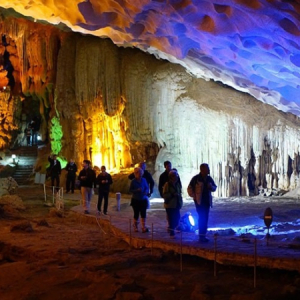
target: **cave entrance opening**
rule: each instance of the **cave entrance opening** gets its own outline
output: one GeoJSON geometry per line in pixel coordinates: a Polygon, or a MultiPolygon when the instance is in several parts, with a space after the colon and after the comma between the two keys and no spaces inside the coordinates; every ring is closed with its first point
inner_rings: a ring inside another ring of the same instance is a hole
{"type": "Polygon", "coordinates": [[[23,137],[20,143],[21,146],[36,146],[43,143],[42,135],[41,130],[41,121],[42,123],[40,112],[40,101],[35,99],[31,96],[25,98],[22,102],[20,131],[23,133],[23,137]]]}

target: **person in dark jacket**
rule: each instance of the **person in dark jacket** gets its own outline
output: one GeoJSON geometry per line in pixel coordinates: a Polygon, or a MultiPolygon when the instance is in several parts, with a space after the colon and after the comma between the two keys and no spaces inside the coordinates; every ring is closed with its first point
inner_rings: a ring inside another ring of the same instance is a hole
{"type": "MultiPolygon", "coordinates": [[[[152,197],[151,196],[153,192],[154,185],[154,181],[152,175],[146,169],[146,164],[145,162],[141,162],[140,164],[139,162],[139,168],[141,168],[142,169],[144,173],[143,174],[143,178],[145,178],[148,184],[149,188],[148,197],[152,197]]],[[[128,177],[128,179],[133,180],[135,178],[134,173],[131,173],[128,177]]]]}
{"type": "Polygon", "coordinates": [[[209,166],[206,162],[200,165],[200,173],[192,178],[190,182],[187,190],[188,194],[192,197],[195,203],[197,213],[198,213],[199,238],[199,242],[206,242],[210,241],[206,238],[207,227],[210,208],[212,205],[212,197],[211,193],[216,191],[217,187],[213,180],[210,176],[210,171],[209,166]]]}
{"type": "Polygon", "coordinates": [[[108,203],[109,192],[110,186],[113,183],[112,178],[110,174],[106,172],[106,168],[105,166],[101,166],[101,173],[97,176],[96,181],[97,186],[98,184],[98,205],[97,203],[98,214],[101,214],[102,201],[104,197],[104,203],[103,212],[106,216],[107,215],[108,203]]]}
{"type": "Polygon", "coordinates": [[[71,190],[72,193],[74,193],[75,186],[76,174],[77,170],[77,166],[73,159],[70,159],[69,163],[66,165],[65,169],[67,172],[66,189],[66,193],[67,193],[71,190]]]}
{"type": "MultiPolygon", "coordinates": [[[[159,180],[158,189],[161,197],[164,198],[163,193],[163,188],[165,184],[169,181],[169,172],[172,170],[178,171],[176,170],[178,169],[172,169],[172,164],[170,161],[165,161],[164,163],[165,171],[160,175],[159,180]]],[[[168,232],[170,232],[170,228],[169,223],[168,214],[166,214],[166,217],[168,225],[167,228],[168,232]]],[[[182,189],[182,186],[179,174],[177,172],[178,176],[178,183],[182,189]]]]}
{"type": "Polygon", "coordinates": [[[95,184],[96,177],[96,173],[95,172],[91,167],[91,162],[88,160],[84,160],[83,163],[83,168],[80,172],[78,176],[78,180],[80,180],[81,191],[83,203],[84,212],[85,214],[89,214],[90,206],[91,199],[93,194],[93,188],[95,184]]]}
{"type": "Polygon", "coordinates": [[[169,229],[170,237],[173,238],[175,237],[175,228],[178,226],[180,218],[180,210],[182,207],[183,203],[182,196],[181,185],[179,182],[179,177],[177,171],[173,169],[169,172],[168,176],[169,178],[168,182],[164,185],[163,189],[164,205],[168,217],[169,225],[169,229]]]}
{"type": "MultiPolygon", "coordinates": [[[[169,161],[165,161],[164,163],[165,171],[160,175],[159,180],[158,189],[161,197],[163,198],[163,187],[165,184],[165,183],[169,181],[169,176],[168,178],[169,173],[172,169],[172,163],[169,161]]],[[[182,187],[180,177],[178,174],[178,182],[182,187]]],[[[174,169],[172,170],[177,170],[175,169],[174,169]]]]}
{"type": "Polygon", "coordinates": [[[51,185],[58,188],[60,186],[60,182],[61,166],[60,162],[57,158],[57,155],[53,155],[48,157],[48,160],[50,163],[49,169],[51,178],[51,185]]]}
{"type": "Polygon", "coordinates": [[[35,116],[36,117],[33,117],[30,124],[31,124],[32,132],[32,145],[37,145],[38,143],[37,144],[37,139],[38,133],[40,129],[40,119],[35,116]]]}
{"type": "Polygon", "coordinates": [[[24,132],[26,136],[27,146],[31,146],[32,130],[32,129],[30,125],[28,125],[25,130],[24,132]]]}

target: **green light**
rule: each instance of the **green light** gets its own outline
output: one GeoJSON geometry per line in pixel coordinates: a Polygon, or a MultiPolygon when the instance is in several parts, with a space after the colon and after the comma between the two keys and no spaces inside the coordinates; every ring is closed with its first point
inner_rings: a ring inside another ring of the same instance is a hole
{"type": "Polygon", "coordinates": [[[51,152],[58,155],[60,152],[62,148],[62,144],[61,142],[63,135],[62,127],[58,118],[57,117],[53,117],[51,120],[50,127],[50,134],[51,152]]]}

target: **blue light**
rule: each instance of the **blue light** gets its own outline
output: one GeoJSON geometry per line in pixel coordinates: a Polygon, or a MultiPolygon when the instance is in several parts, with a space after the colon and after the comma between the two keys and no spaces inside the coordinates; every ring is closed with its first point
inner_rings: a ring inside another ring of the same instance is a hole
{"type": "Polygon", "coordinates": [[[195,222],[194,218],[190,212],[187,212],[181,217],[179,227],[181,231],[194,231],[195,222]]]}
{"type": "Polygon", "coordinates": [[[190,221],[191,226],[195,226],[195,221],[192,215],[190,214],[188,217],[189,223],[190,221]]]}

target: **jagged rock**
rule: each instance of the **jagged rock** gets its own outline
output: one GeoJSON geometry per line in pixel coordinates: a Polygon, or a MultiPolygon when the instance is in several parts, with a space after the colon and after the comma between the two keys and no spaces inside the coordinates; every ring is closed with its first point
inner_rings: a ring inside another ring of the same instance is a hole
{"type": "Polygon", "coordinates": [[[19,196],[15,195],[5,195],[0,197],[0,216],[4,217],[15,218],[19,218],[20,216],[20,211],[24,211],[25,209],[25,207],[22,200],[19,196]]]}
{"type": "Polygon", "coordinates": [[[11,194],[15,194],[17,192],[18,186],[17,182],[11,177],[7,177],[9,178],[0,178],[0,196],[5,195],[11,194]]]}
{"type": "MultiPolygon", "coordinates": [[[[210,166],[211,174],[218,186],[216,193],[219,197],[249,195],[257,195],[259,186],[270,189],[275,188],[286,190],[295,189],[299,184],[299,172],[297,166],[299,160],[300,134],[300,120],[294,115],[284,113],[249,96],[220,84],[191,76],[183,67],[163,61],[134,49],[117,48],[111,41],[90,36],[83,36],[70,32],[65,32],[48,25],[4,17],[1,21],[2,51],[7,53],[14,71],[15,91],[21,91],[16,95],[10,95],[7,90],[0,94],[4,115],[0,120],[0,145],[7,148],[12,141],[12,133],[23,126],[21,120],[22,105],[28,105],[31,114],[31,104],[35,103],[42,122],[40,132],[43,140],[50,139],[51,149],[55,150],[63,161],[67,158],[73,157],[78,164],[85,158],[90,158],[97,167],[105,162],[107,169],[113,170],[117,173],[121,170],[125,170],[142,159],[152,163],[156,182],[163,169],[164,160],[170,160],[179,171],[184,190],[192,176],[199,172],[199,164],[206,161],[210,166]]],[[[24,137],[22,132],[17,139],[17,143],[22,143],[24,137]]],[[[35,167],[42,168],[44,161],[35,167]]]]}
{"type": "Polygon", "coordinates": [[[22,221],[24,222],[14,225],[12,225],[10,231],[13,232],[33,232],[33,229],[31,223],[27,221],[22,221]]]}
{"type": "Polygon", "coordinates": [[[50,227],[48,223],[45,219],[39,221],[38,220],[37,225],[40,226],[50,227]]]}

